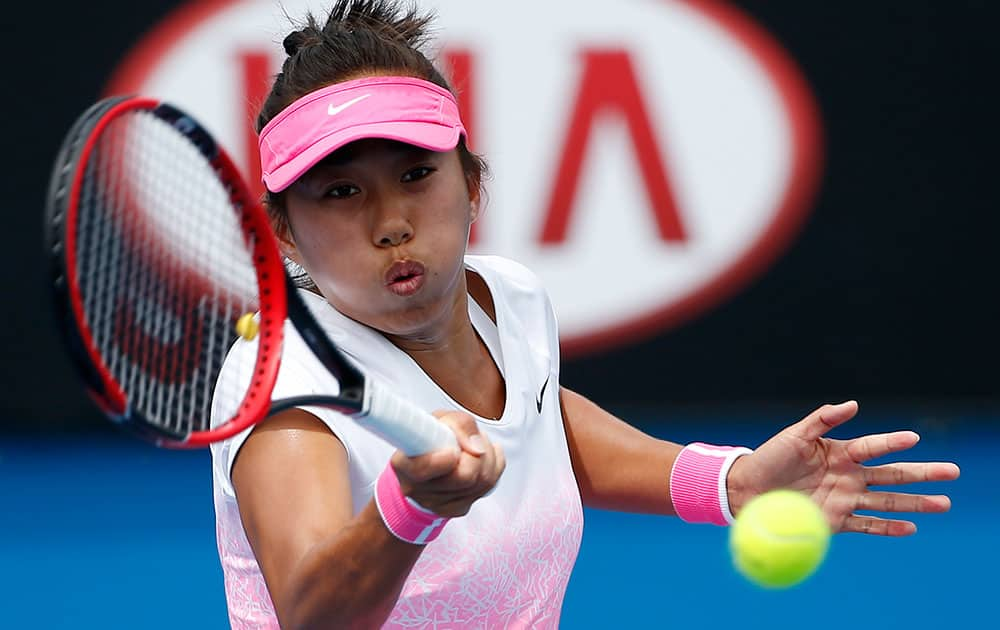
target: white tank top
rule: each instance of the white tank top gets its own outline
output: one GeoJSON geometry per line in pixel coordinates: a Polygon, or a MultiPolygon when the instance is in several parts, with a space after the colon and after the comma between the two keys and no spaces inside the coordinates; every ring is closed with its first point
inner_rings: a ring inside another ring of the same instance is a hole
{"type": "MultiPolygon", "coordinates": [[[[484,278],[495,304],[496,325],[470,297],[468,314],[505,378],[506,404],[500,420],[479,419],[479,429],[504,450],[508,465],[493,493],[475,502],[467,516],[450,520],[438,539],[427,546],[409,575],[384,628],[557,628],[563,598],[581,541],[583,521],[580,496],[570,462],[559,402],[559,358],[557,325],[548,297],[535,275],[517,263],[496,257],[466,256],[466,267],[484,278]]],[[[214,495],[219,553],[223,569],[230,620],[233,628],[279,628],[270,597],[244,531],[230,478],[231,466],[249,431],[212,446],[214,495]]],[[[380,334],[338,313],[319,295],[302,292],[312,312],[342,350],[367,371],[393,386],[397,393],[429,411],[463,408],[443,391],[411,359],[380,334]]],[[[374,482],[395,449],[334,410],[308,407],[341,441],[346,449],[355,515],[371,500],[374,482]]],[[[317,361],[289,323],[274,398],[338,390],[336,382],[317,361]]],[[[232,349],[220,376],[220,382],[248,377],[256,350],[255,343],[240,340],[232,349]]],[[[230,417],[229,401],[216,400],[212,419],[230,417]]]]}

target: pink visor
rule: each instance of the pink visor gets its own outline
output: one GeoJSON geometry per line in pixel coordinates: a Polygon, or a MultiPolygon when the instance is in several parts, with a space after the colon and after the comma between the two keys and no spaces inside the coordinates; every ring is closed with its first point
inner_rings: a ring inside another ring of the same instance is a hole
{"type": "Polygon", "coordinates": [[[281,192],[327,155],[353,141],[370,138],[395,140],[439,152],[453,150],[466,131],[461,121],[457,102],[449,91],[427,81],[408,77],[371,77],[334,84],[311,93],[291,104],[265,126],[259,137],[262,180],[270,192],[281,192]]]}

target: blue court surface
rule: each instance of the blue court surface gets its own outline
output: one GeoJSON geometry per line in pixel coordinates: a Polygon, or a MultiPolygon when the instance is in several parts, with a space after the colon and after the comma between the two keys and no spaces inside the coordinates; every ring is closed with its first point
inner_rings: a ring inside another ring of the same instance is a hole
{"type": "MultiPolygon", "coordinates": [[[[587,511],[583,547],[565,600],[562,628],[851,628],[891,628],[988,627],[996,621],[992,586],[1000,555],[996,533],[1000,504],[994,492],[997,471],[987,457],[1000,437],[1000,422],[995,418],[931,417],[919,414],[864,414],[837,435],[915,427],[925,438],[912,452],[912,460],[955,460],[963,467],[962,479],[945,486],[954,503],[950,514],[917,516],[918,535],[905,539],[882,539],[851,535],[835,536],[826,564],[800,587],[781,592],[763,591],[746,583],[730,568],[724,528],[686,525],[674,519],[587,511]]],[[[0,628],[180,628],[187,630],[227,627],[221,572],[216,556],[208,453],[204,452],[165,452],[124,437],[62,438],[48,444],[32,437],[0,438],[0,557],[4,566],[0,587],[5,605],[0,628]]],[[[755,416],[719,426],[718,417],[690,416],[642,426],[646,431],[680,442],[696,440],[756,445],[778,427],[755,416]]],[[[920,490],[938,492],[939,487],[921,486],[920,490]]]]}

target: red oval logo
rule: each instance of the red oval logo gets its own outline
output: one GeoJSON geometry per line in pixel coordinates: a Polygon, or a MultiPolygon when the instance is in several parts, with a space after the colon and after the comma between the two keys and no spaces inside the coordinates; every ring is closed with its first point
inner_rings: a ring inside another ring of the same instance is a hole
{"type": "MultiPolygon", "coordinates": [[[[765,271],[797,234],[811,206],[821,170],[821,132],[815,99],[793,60],[764,29],[734,7],[708,0],[619,3],[611,13],[603,0],[485,3],[435,0],[442,37],[437,57],[457,88],[474,149],[486,155],[496,176],[489,186],[489,205],[474,230],[472,251],[510,256],[535,270],[548,286],[559,321],[566,356],[633,342],[688,320],[720,303],[765,271]]],[[[302,16],[306,2],[285,2],[282,6],[231,1],[191,2],[166,19],[135,48],[109,82],[108,93],[140,93],[168,100],[193,113],[237,158],[253,182],[259,179],[252,120],[282,59],[279,41],[293,27],[283,15],[302,16]]]]}

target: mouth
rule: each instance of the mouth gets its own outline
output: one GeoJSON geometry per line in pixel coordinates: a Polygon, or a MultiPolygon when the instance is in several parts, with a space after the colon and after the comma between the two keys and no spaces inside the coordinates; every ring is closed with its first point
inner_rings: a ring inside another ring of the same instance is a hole
{"type": "Polygon", "coordinates": [[[425,277],[425,266],[417,261],[404,260],[395,262],[385,273],[385,286],[393,293],[402,297],[407,297],[415,294],[422,287],[425,277]]]}

